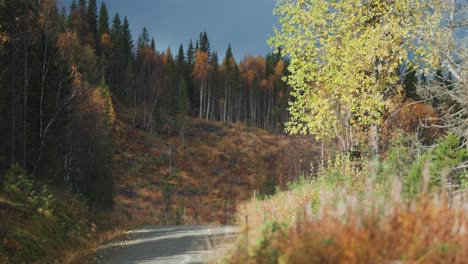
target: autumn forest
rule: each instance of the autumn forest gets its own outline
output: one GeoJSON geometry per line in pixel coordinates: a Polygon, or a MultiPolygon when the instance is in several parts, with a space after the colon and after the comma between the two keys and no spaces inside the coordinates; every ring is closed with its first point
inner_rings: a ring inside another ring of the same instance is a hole
{"type": "Polygon", "coordinates": [[[239,228],[238,241],[220,263],[368,263],[383,262],[464,263],[468,246],[466,227],[468,172],[468,101],[466,36],[468,4],[462,0],[340,1],[278,0],[273,12],[278,19],[278,27],[266,42],[272,50],[263,56],[238,57],[230,43],[224,50],[213,50],[209,31],[193,32],[193,39],[176,47],[159,47],[146,26],[135,34],[126,14],[108,12],[112,1],[76,0],[62,8],[56,0],[0,0],[0,263],[92,263],[98,246],[118,237],[125,231],[146,225],[233,225],[239,228]]]}
{"type": "Polygon", "coordinates": [[[55,1],[41,1],[40,5],[33,1],[5,2],[2,8],[2,39],[4,43],[1,60],[9,63],[2,65],[2,137],[4,141],[2,145],[1,167],[3,171],[17,163],[47,181],[67,185],[88,195],[100,206],[111,206],[111,193],[101,191],[108,183],[108,170],[107,166],[111,151],[113,113],[111,100],[119,100],[134,110],[133,125],[152,133],[169,127],[173,134],[184,127],[184,118],[190,116],[226,122],[246,122],[258,127],[281,131],[288,115],[286,111],[288,96],[288,90],[281,78],[286,72],[287,61],[283,61],[280,54],[269,54],[264,57],[246,57],[237,64],[229,46],[222,56],[211,50],[207,32],[203,32],[185,47],[181,45],[178,50],[157,50],[154,41],[144,27],[138,37],[132,37],[126,17],[115,14],[110,18],[104,2],[98,9],[95,0],[88,3],[84,1],[73,2],[69,11],[59,9],[55,1]],[[135,115],[138,108],[144,109],[142,113],[135,115]]]}

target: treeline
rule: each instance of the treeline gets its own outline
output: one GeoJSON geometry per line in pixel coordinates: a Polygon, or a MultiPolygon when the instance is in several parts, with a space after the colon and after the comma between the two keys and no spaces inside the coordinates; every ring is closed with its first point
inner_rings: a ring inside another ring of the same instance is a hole
{"type": "Polygon", "coordinates": [[[133,47],[133,42],[126,16],[122,23],[119,14],[115,15],[110,26],[106,25],[107,12],[103,3],[100,11],[98,37],[101,41],[99,45],[100,71],[110,85],[112,93],[134,109],[141,108],[143,112],[142,116],[135,115],[134,120],[135,124],[148,129],[166,124],[178,123],[177,116],[184,115],[227,122],[246,122],[259,127],[279,130],[287,119],[288,90],[281,78],[286,72],[286,61],[282,61],[280,52],[260,57],[246,56],[238,65],[229,44],[222,61],[216,51],[211,50],[207,32],[201,32],[194,45],[191,40],[186,49],[181,43],[175,55],[170,48],[159,52],[156,48],[154,39],[150,37],[145,27],[138,38],[136,47],[133,47]]]}
{"type": "Polygon", "coordinates": [[[190,42],[185,49],[182,44],[174,56],[170,48],[160,52],[145,27],[134,43],[127,17],[121,18],[117,13],[111,20],[104,2],[98,9],[96,0],[85,0],[73,1],[69,10],[59,8],[55,0],[1,0],[0,8],[0,176],[14,164],[19,164],[36,177],[47,183],[69,187],[82,194],[95,206],[105,208],[112,207],[112,177],[111,173],[115,114],[113,106],[117,100],[133,110],[133,125],[154,133],[169,127],[171,132],[182,129],[187,116],[230,122],[247,122],[252,125],[279,131],[288,117],[286,109],[290,91],[281,78],[286,73],[287,61],[281,59],[281,52],[263,57],[246,57],[238,64],[229,45],[222,61],[215,50],[211,50],[207,32],[201,33],[195,43],[190,42]]]}

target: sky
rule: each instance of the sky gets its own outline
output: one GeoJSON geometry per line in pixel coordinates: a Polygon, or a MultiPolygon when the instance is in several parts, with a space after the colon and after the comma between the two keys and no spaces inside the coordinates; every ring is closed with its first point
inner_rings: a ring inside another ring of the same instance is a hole
{"type": "MultiPolygon", "coordinates": [[[[224,58],[225,52],[230,42],[235,57],[238,61],[246,55],[265,55],[272,50],[266,43],[269,36],[273,36],[273,29],[277,19],[273,14],[276,0],[106,0],[110,21],[117,11],[122,19],[126,15],[131,27],[134,42],[138,39],[143,27],[147,27],[150,36],[154,37],[157,50],[166,50],[170,45],[173,55],[177,52],[179,45],[183,43],[185,51],[191,38],[195,44],[200,32],[206,31],[211,45],[211,49],[217,51],[220,58],[224,58]]],[[[58,0],[59,7],[68,6],[73,0],[58,0]]],[[[97,0],[99,9],[101,1],[97,0]]]]}

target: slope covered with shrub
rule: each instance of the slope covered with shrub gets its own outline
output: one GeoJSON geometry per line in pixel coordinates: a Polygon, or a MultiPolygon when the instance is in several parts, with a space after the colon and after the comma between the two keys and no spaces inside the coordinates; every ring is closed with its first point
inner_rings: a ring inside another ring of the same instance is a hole
{"type": "Polygon", "coordinates": [[[409,154],[414,150],[404,146],[401,141],[396,141],[388,151],[385,159],[377,164],[351,162],[348,157],[338,157],[317,173],[291,185],[289,191],[277,193],[266,199],[254,199],[240,206],[237,217],[243,225],[244,231],[237,250],[228,261],[232,263],[367,263],[401,261],[431,263],[464,263],[468,246],[466,186],[467,173],[456,168],[460,161],[468,159],[468,151],[460,147],[455,136],[451,134],[439,140],[437,145],[419,157],[410,158],[409,154]]]}
{"type": "Polygon", "coordinates": [[[81,199],[70,191],[59,191],[31,178],[19,165],[15,165],[6,173],[0,194],[0,242],[0,263],[29,263],[37,261],[46,262],[59,262],[64,258],[71,257],[71,252],[81,247],[86,247],[95,234],[90,216],[92,212],[83,199],[81,199]]]}
{"type": "Polygon", "coordinates": [[[302,170],[308,168],[317,151],[312,140],[302,137],[290,137],[279,135],[240,123],[225,123],[195,119],[185,119],[183,126],[176,127],[166,126],[150,134],[138,126],[132,126],[132,110],[118,103],[117,108],[117,120],[115,168],[112,174],[116,176],[116,191],[115,204],[116,210],[122,210],[129,217],[143,219],[148,222],[163,224],[232,223],[237,204],[255,193],[269,194],[274,192],[276,186],[280,186],[289,181],[302,170]],[[300,161],[299,154],[308,153],[308,157],[300,161]]]}

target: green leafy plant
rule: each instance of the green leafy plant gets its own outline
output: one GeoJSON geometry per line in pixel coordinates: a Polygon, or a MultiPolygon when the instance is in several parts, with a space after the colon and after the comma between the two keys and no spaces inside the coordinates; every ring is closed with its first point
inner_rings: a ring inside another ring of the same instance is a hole
{"type": "Polygon", "coordinates": [[[27,176],[27,172],[19,165],[15,163],[7,172],[4,179],[3,186],[3,190],[6,195],[15,202],[19,202],[23,206],[28,207],[33,210],[50,211],[51,205],[54,200],[53,194],[49,191],[48,186],[37,182],[31,179],[27,176]]]}
{"type": "Polygon", "coordinates": [[[468,175],[466,170],[461,170],[457,168],[459,164],[468,160],[468,149],[459,147],[460,143],[458,137],[453,134],[449,134],[444,138],[440,139],[437,145],[422,155],[412,166],[404,180],[404,191],[410,195],[415,195],[421,192],[421,186],[426,185],[431,188],[438,187],[445,187],[449,188],[449,191],[456,189],[465,189],[468,185],[468,175]],[[422,181],[426,178],[426,182],[422,181]]]}

